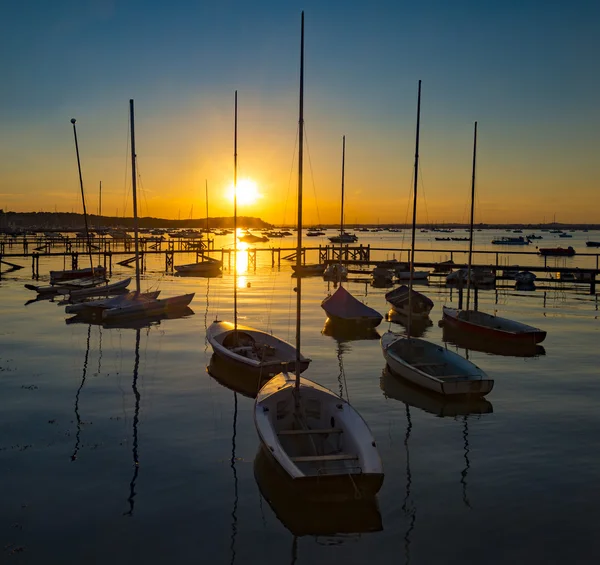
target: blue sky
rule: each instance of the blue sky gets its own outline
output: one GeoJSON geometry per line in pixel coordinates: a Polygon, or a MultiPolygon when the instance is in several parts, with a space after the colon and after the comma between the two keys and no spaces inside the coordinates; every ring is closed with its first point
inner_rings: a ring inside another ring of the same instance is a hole
{"type": "MultiPolygon", "coordinates": [[[[217,192],[231,177],[232,99],[235,88],[240,91],[240,172],[256,180],[266,198],[247,212],[277,222],[290,192],[289,174],[293,161],[297,106],[299,23],[302,8],[306,15],[306,123],[316,197],[321,221],[336,221],[338,201],[341,135],[348,135],[348,219],[403,221],[410,189],[417,81],[423,79],[421,156],[426,207],[433,221],[461,221],[468,195],[473,121],[479,121],[478,209],[483,221],[538,221],[555,213],[565,221],[600,221],[600,213],[589,206],[590,198],[599,204],[599,101],[600,4],[596,2],[380,2],[248,2],[60,1],[24,2],[5,7],[0,20],[0,58],[4,81],[0,94],[0,207],[18,210],[32,209],[32,193],[40,209],[77,207],[77,182],[69,119],[77,117],[85,181],[94,187],[101,178],[107,189],[107,214],[124,207],[128,99],[135,98],[139,158],[150,215],[175,216],[177,210],[190,208],[205,177],[217,192]],[[398,200],[397,210],[390,210],[389,199],[398,200]]],[[[226,202],[214,197],[215,212],[225,212],[226,202]]],[[[309,213],[315,203],[305,200],[309,213]]]]}

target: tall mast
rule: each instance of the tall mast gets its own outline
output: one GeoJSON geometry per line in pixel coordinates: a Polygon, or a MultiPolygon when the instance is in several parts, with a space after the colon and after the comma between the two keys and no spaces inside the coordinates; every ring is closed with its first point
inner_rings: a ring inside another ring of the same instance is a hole
{"type": "Polygon", "coordinates": [[[234,251],[234,274],[233,278],[234,292],[234,330],[237,330],[237,116],[238,118],[237,109],[237,90],[235,91],[234,106],[234,224],[233,235],[234,243],[233,241],[234,251]]]}
{"type": "Polygon", "coordinates": [[[76,119],[72,117],[71,121],[73,128],[74,137],[76,152],[78,169],[81,193],[82,199],[84,220],[86,235],[87,244],[90,261],[90,267],[92,271],[92,274],[94,274],[94,268],[92,254],[92,249],[91,245],[89,229],[88,225],[83,183],[78,145],[78,141],[75,123],[76,123],[76,119]]]}
{"type": "MultiPolygon", "coordinates": [[[[344,232],[344,180],[345,158],[345,134],[343,137],[342,166],[341,187],[341,209],[340,230],[340,238],[344,232]]],[[[340,253],[341,252],[342,242],[340,239],[340,253]]],[[[341,260],[341,253],[340,257],[341,260]]]]}
{"type": "Polygon", "coordinates": [[[209,223],[209,219],[208,198],[208,189],[207,178],[205,181],[205,190],[206,210],[206,226],[207,240],[208,242],[209,223]]]}
{"type": "MultiPolygon", "coordinates": [[[[301,272],[302,230],[302,199],[303,177],[303,144],[304,122],[304,17],[304,12],[302,10],[301,19],[300,73],[299,96],[299,144],[298,167],[298,207],[297,230],[296,271],[299,275],[301,272]]],[[[300,372],[299,368],[300,364],[301,330],[301,294],[302,276],[297,276],[296,327],[296,373],[295,388],[297,393],[299,393],[300,379],[300,372]]],[[[296,402],[300,396],[296,394],[296,402]]]]}
{"type": "Polygon", "coordinates": [[[467,278],[467,287],[466,310],[469,311],[470,299],[470,291],[471,285],[470,281],[472,265],[473,237],[474,213],[475,180],[476,172],[476,157],[477,135],[477,121],[474,124],[474,135],[473,152],[472,173],[471,196],[470,228],[468,261],[467,278]]]}
{"type": "Polygon", "coordinates": [[[418,81],[418,97],[417,114],[416,135],[415,152],[414,175],[413,200],[413,213],[412,224],[411,247],[409,285],[408,307],[409,311],[408,316],[408,321],[407,334],[410,339],[411,334],[412,318],[412,293],[414,269],[415,240],[416,228],[417,195],[418,183],[419,142],[420,138],[420,119],[421,97],[421,80],[418,81]]]}
{"type": "Polygon", "coordinates": [[[130,98],[130,117],[131,139],[132,182],[133,204],[134,230],[135,267],[136,271],[136,291],[138,295],[140,292],[140,276],[139,253],[139,242],[138,233],[139,229],[137,211],[137,192],[135,138],[134,113],[134,100],[130,98]]]}
{"type": "Polygon", "coordinates": [[[98,212],[99,220],[98,218],[99,223],[99,227],[100,227],[102,207],[102,181],[99,181],[99,203],[98,212]]]}
{"type": "Polygon", "coordinates": [[[340,244],[339,259],[340,269],[338,270],[340,286],[343,277],[341,272],[342,256],[343,244],[344,222],[344,191],[345,169],[345,135],[343,136],[342,159],[341,182],[341,191],[342,195],[341,200],[341,210],[340,233],[340,244]]]}

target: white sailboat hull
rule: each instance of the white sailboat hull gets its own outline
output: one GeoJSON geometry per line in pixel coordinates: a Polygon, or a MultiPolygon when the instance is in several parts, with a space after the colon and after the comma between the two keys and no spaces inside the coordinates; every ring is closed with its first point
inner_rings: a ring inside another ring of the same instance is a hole
{"type": "Polygon", "coordinates": [[[299,387],[300,397],[296,403],[295,375],[280,373],[262,387],[256,399],[254,417],[256,426],[262,446],[275,460],[289,478],[300,483],[309,483],[320,486],[325,490],[335,487],[339,494],[350,496],[377,494],[383,482],[383,467],[372,433],[359,413],[348,403],[329,390],[305,378],[300,378],[299,387]]]}
{"type": "Polygon", "coordinates": [[[131,277],[119,281],[87,289],[80,289],[70,290],[69,297],[70,300],[88,297],[91,296],[107,295],[112,292],[126,289],[131,282],[131,277]]]}
{"type": "Polygon", "coordinates": [[[76,314],[95,313],[101,316],[101,310],[113,308],[127,304],[131,304],[137,301],[141,301],[145,302],[156,299],[161,291],[155,291],[147,293],[138,294],[134,291],[125,294],[104,299],[93,300],[74,304],[70,304],[65,307],[65,312],[69,314],[76,314]]]}
{"type": "Polygon", "coordinates": [[[170,310],[181,309],[189,305],[194,296],[194,292],[189,294],[162,299],[150,298],[146,300],[136,300],[130,303],[121,304],[116,307],[102,310],[102,319],[106,321],[125,318],[149,317],[166,313],[170,310]]]}
{"type": "MultiPolygon", "coordinates": [[[[266,332],[238,324],[237,329],[237,340],[235,326],[232,322],[214,321],[207,330],[207,338],[213,349],[214,353],[227,360],[235,363],[243,369],[260,373],[264,377],[276,375],[283,370],[295,370],[296,362],[296,350],[294,346],[266,332]]],[[[305,371],[312,360],[301,355],[299,372],[305,371]]]]}
{"type": "Polygon", "coordinates": [[[381,339],[383,354],[391,371],[416,385],[443,395],[470,395],[483,396],[492,390],[494,383],[484,371],[468,360],[457,354],[436,344],[417,338],[409,338],[395,334],[391,332],[386,332],[381,339]]]}

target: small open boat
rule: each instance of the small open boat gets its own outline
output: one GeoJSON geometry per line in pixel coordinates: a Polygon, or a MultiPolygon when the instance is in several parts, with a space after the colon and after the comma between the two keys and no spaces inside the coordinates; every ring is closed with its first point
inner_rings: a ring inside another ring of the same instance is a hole
{"type": "Polygon", "coordinates": [[[394,373],[419,386],[444,395],[477,395],[484,396],[492,390],[494,383],[485,372],[470,361],[455,353],[434,343],[418,338],[400,336],[392,332],[386,332],[382,337],[381,342],[383,353],[390,370],[394,373]]]}
{"type": "Polygon", "coordinates": [[[517,342],[535,344],[540,343],[546,338],[546,332],[538,328],[513,320],[473,310],[460,310],[443,306],[443,321],[457,329],[474,333],[494,339],[517,342]]]}
{"type": "Polygon", "coordinates": [[[91,278],[89,277],[102,278],[106,276],[106,270],[103,266],[99,266],[92,268],[87,268],[66,270],[54,271],[50,271],[50,284],[57,284],[74,279],[91,278]]]}
{"type": "Polygon", "coordinates": [[[447,396],[442,396],[416,386],[408,381],[393,374],[385,367],[380,380],[380,387],[386,398],[394,399],[439,417],[447,417],[466,416],[472,414],[485,414],[493,412],[493,406],[488,400],[480,396],[459,396],[455,398],[447,396]]]}
{"type": "Polygon", "coordinates": [[[524,342],[493,339],[484,335],[459,330],[448,324],[444,324],[443,329],[443,341],[469,351],[478,351],[492,355],[516,357],[540,357],[546,354],[545,348],[541,345],[530,342],[524,342]]]}
{"type": "MultiPolygon", "coordinates": [[[[215,354],[231,362],[237,363],[241,368],[259,373],[264,376],[276,374],[283,370],[291,370],[295,367],[296,359],[296,350],[294,346],[266,332],[238,324],[237,328],[232,322],[214,321],[207,330],[207,338],[215,354]]],[[[311,360],[302,356],[299,371],[306,370],[311,360]]]]}
{"type": "Polygon", "coordinates": [[[84,288],[74,289],[69,292],[69,300],[76,300],[87,297],[96,296],[107,296],[116,291],[125,290],[131,282],[131,277],[119,281],[89,288],[84,288]]]}
{"type": "Polygon", "coordinates": [[[328,317],[333,323],[349,325],[359,325],[371,327],[377,327],[384,317],[377,311],[359,301],[340,285],[336,291],[322,301],[321,306],[326,312],[328,317]]]}
{"type": "Polygon", "coordinates": [[[359,495],[370,496],[375,495],[381,487],[384,477],[382,463],[373,437],[366,423],[352,406],[333,392],[305,378],[299,378],[299,385],[296,391],[296,376],[281,373],[265,384],[258,394],[255,406],[254,419],[261,442],[267,451],[279,464],[285,473],[293,482],[320,487],[327,492],[335,487],[339,494],[354,497],[359,495]]]}
{"type": "Polygon", "coordinates": [[[140,299],[144,295],[140,294],[135,300],[128,301],[121,303],[114,307],[102,310],[102,319],[106,321],[138,317],[148,317],[165,314],[170,310],[179,310],[183,309],[189,305],[193,298],[195,293],[191,293],[183,295],[170,297],[163,299],[152,298],[148,292],[147,299],[140,299]]]}
{"type": "Polygon", "coordinates": [[[68,294],[74,290],[90,289],[106,283],[106,279],[103,277],[87,277],[87,278],[67,280],[60,284],[48,285],[40,285],[24,284],[25,288],[38,292],[40,294],[56,295],[61,294],[68,294]]]}
{"type": "MultiPolygon", "coordinates": [[[[409,311],[409,289],[407,285],[403,285],[385,294],[386,300],[391,304],[392,308],[396,313],[407,316],[409,311]]],[[[422,319],[427,318],[434,305],[433,301],[423,294],[413,289],[411,292],[411,301],[412,317],[415,319],[422,319]]]]}
{"type": "Polygon", "coordinates": [[[222,261],[208,257],[204,257],[203,261],[187,264],[174,266],[175,271],[179,274],[203,276],[211,276],[220,273],[222,268],[222,261]]]}
{"type": "Polygon", "coordinates": [[[156,299],[161,291],[155,291],[147,293],[138,294],[134,291],[109,298],[86,301],[67,305],[64,311],[69,314],[88,314],[94,317],[102,317],[102,310],[112,308],[135,301],[144,301],[156,299]]]}

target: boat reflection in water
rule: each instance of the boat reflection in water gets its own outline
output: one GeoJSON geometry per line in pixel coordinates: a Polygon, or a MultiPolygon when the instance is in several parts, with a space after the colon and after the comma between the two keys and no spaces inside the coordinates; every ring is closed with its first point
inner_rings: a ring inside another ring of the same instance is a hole
{"type": "Polygon", "coordinates": [[[484,414],[489,414],[493,412],[493,405],[483,397],[450,397],[438,394],[416,386],[406,380],[391,373],[387,367],[383,369],[380,381],[380,387],[385,397],[400,401],[404,404],[406,416],[406,428],[404,442],[406,465],[406,485],[402,508],[408,523],[404,538],[405,563],[410,563],[411,536],[416,524],[417,508],[412,495],[412,480],[410,451],[409,446],[413,426],[411,414],[411,406],[441,418],[447,417],[456,419],[461,417],[463,424],[463,429],[462,433],[464,466],[460,474],[460,481],[463,503],[470,509],[471,504],[467,495],[467,480],[470,467],[470,455],[468,420],[471,415],[479,417],[484,414]]]}
{"type": "Polygon", "coordinates": [[[493,412],[493,406],[490,401],[478,396],[468,397],[464,396],[456,398],[437,394],[417,386],[402,378],[391,373],[387,367],[382,372],[380,387],[386,397],[401,401],[407,405],[412,406],[439,417],[453,417],[474,414],[485,414],[493,412]]]}
{"type": "MultiPolygon", "coordinates": [[[[413,318],[411,324],[411,336],[419,338],[425,336],[429,328],[433,326],[433,321],[428,317],[423,318],[413,318]]],[[[391,308],[386,315],[386,320],[400,325],[406,329],[408,325],[408,316],[402,314],[391,308]]]]}
{"type": "Polygon", "coordinates": [[[488,337],[484,337],[459,331],[447,325],[443,325],[443,341],[464,349],[486,353],[493,355],[523,357],[538,357],[546,354],[545,348],[539,344],[525,343],[517,343],[509,342],[488,337]]]}
{"type": "Polygon", "coordinates": [[[213,353],[206,369],[208,374],[221,385],[229,389],[246,397],[255,399],[260,388],[271,378],[267,375],[263,376],[254,371],[244,371],[237,363],[231,362],[224,358],[218,355],[213,353]]]}
{"type": "Polygon", "coordinates": [[[82,313],[76,315],[64,320],[66,324],[74,324],[81,323],[97,325],[107,328],[140,329],[151,326],[160,324],[162,320],[184,318],[192,315],[195,313],[189,306],[171,309],[166,312],[152,316],[141,318],[137,318],[126,319],[128,318],[109,320],[95,319],[82,313]]]}
{"type": "Polygon", "coordinates": [[[376,497],[336,497],[333,492],[341,489],[332,489],[331,495],[321,489],[315,490],[306,484],[299,485],[282,472],[273,459],[261,445],[254,461],[254,476],[262,496],[267,502],[281,523],[295,536],[332,536],[348,534],[359,534],[383,530],[382,520],[376,497]]]}
{"type": "Polygon", "coordinates": [[[362,340],[373,340],[380,339],[380,335],[374,327],[358,325],[352,326],[340,325],[327,318],[321,334],[334,338],[339,343],[362,340]]]}

